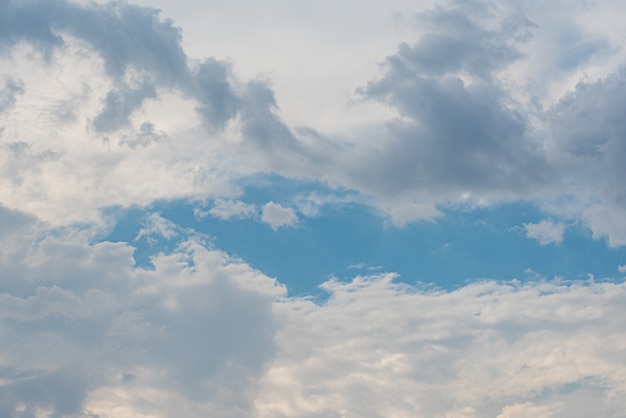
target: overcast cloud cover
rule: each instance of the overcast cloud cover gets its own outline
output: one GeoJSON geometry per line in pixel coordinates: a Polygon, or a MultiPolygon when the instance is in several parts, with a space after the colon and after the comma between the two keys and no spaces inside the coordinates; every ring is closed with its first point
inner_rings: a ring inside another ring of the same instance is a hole
{"type": "MultiPolygon", "coordinates": [[[[522,203],[537,209],[542,219],[524,219],[504,231],[535,242],[538,254],[567,246],[570,230],[581,230],[621,255],[626,244],[626,79],[623,22],[626,5],[617,1],[467,1],[315,2],[207,2],[183,1],[97,2],[56,0],[0,1],[0,415],[10,417],[499,417],[621,417],[626,409],[626,288],[623,279],[625,260],[612,266],[614,276],[547,277],[528,268],[524,277],[458,277],[458,286],[441,286],[437,277],[402,279],[373,260],[346,260],[346,267],[361,265],[350,278],[320,277],[326,298],[288,293],[300,277],[272,277],[236,254],[227,253],[205,227],[207,221],[260,225],[287,242],[315,233],[315,222],[353,205],[366,208],[384,228],[411,231],[412,226],[522,203]],[[107,239],[130,209],[142,212],[139,232],[124,240],[107,239]],[[182,202],[192,208],[193,217],[177,224],[162,213],[182,202]]],[[[260,248],[270,245],[250,232],[237,238],[260,248]]],[[[425,255],[430,257],[455,247],[448,242],[425,255]]],[[[416,258],[415,249],[398,246],[397,251],[416,258]]],[[[501,263],[494,254],[483,254],[484,263],[501,263]]],[[[479,218],[474,225],[490,226],[491,218],[479,218]]]]}

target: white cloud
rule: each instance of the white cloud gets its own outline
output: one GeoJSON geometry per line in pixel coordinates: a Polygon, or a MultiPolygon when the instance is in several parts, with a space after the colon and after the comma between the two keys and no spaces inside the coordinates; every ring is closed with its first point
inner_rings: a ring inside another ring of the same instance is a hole
{"type": "Polygon", "coordinates": [[[177,225],[170,221],[164,218],[159,213],[153,213],[147,217],[144,227],[140,229],[140,230],[134,240],[138,240],[144,237],[150,242],[155,242],[153,237],[161,237],[170,240],[178,236],[177,225]]]}
{"type": "MultiPolygon", "coordinates": [[[[184,409],[189,417],[213,415],[249,416],[251,389],[276,348],[273,338],[277,326],[272,306],[276,298],[284,295],[284,288],[259,272],[192,237],[182,237],[176,249],[168,254],[159,253],[152,258],[153,271],[136,267],[132,258],[133,248],[129,244],[105,242],[92,244],[86,231],[68,230],[38,238],[40,225],[27,218],[10,230],[0,230],[3,257],[0,257],[0,324],[3,353],[1,361],[3,390],[0,394],[0,416],[34,416],[35,412],[44,410],[55,416],[83,416],[98,413],[102,416],[172,416],[184,409]],[[21,409],[21,414],[15,415],[16,408],[21,409]]],[[[17,220],[19,215],[0,208],[0,220],[17,220]]]]}
{"type": "Polygon", "coordinates": [[[606,238],[607,244],[611,247],[618,247],[626,245],[626,224],[621,221],[625,219],[626,213],[622,208],[599,205],[591,205],[585,212],[584,216],[593,232],[593,237],[596,239],[606,238]]]}
{"type": "Polygon", "coordinates": [[[508,282],[483,281],[450,291],[426,290],[395,282],[393,273],[359,277],[347,282],[331,280],[323,285],[331,297],[319,305],[310,299],[289,297],[274,280],[192,236],[180,236],[175,251],[154,255],[152,271],[134,266],[132,245],[121,243],[91,243],[88,232],[68,229],[50,235],[32,218],[0,207],[0,306],[3,391],[0,395],[0,414],[10,416],[19,408],[26,417],[38,410],[65,416],[98,415],[102,417],[173,416],[183,410],[189,418],[222,415],[237,417],[363,416],[504,417],[540,416],[584,418],[593,414],[618,418],[626,406],[626,373],[622,355],[626,332],[622,319],[626,313],[626,283],[508,282]]]}
{"type": "Polygon", "coordinates": [[[549,220],[543,220],[535,224],[531,223],[527,223],[523,225],[527,237],[537,240],[539,244],[543,246],[554,243],[555,244],[561,244],[563,241],[563,236],[565,229],[565,225],[561,223],[556,223],[551,219],[549,220]]]}
{"type": "Polygon", "coordinates": [[[261,220],[271,226],[275,230],[281,227],[294,226],[298,221],[298,217],[293,209],[281,206],[282,205],[272,202],[268,202],[263,208],[261,220]]]}
{"type": "Polygon", "coordinates": [[[517,404],[505,407],[502,412],[502,413],[497,416],[497,418],[550,418],[553,416],[552,412],[552,408],[545,406],[538,406],[530,402],[522,404],[517,404]]]}
{"type": "Polygon", "coordinates": [[[617,269],[618,271],[618,272],[622,273],[626,273],[626,265],[621,265],[623,264],[619,265],[617,269]]]}
{"type": "MultiPolygon", "coordinates": [[[[121,417],[216,416],[392,416],[474,417],[483,416],[620,417],[626,409],[625,325],[626,288],[624,283],[480,282],[451,291],[426,291],[392,282],[393,275],[358,277],[348,282],[330,281],[323,286],[332,294],[326,303],[289,297],[273,280],[154,213],[137,238],[179,240],[174,251],[153,255],[153,270],[136,267],[131,243],[93,242],[105,207],[146,207],[159,200],[217,201],[210,214],[219,218],[254,217],[257,209],[233,198],[241,195],[237,182],[260,173],[322,182],[350,193],[389,217],[395,226],[439,216],[449,207],[473,207],[523,200],[538,204],[567,198],[571,215],[587,222],[596,237],[615,247],[626,244],[624,201],[624,53],[621,43],[623,2],[523,4],[520,10],[503,2],[431,2],[355,3],[317,2],[293,8],[293,2],[274,3],[275,8],[244,3],[224,13],[185,13],[195,27],[216,32],[183,39],[179,29],[152,9],[125,4],[57,1],[0,2],[0,16],[7,16],[0,39],[2,82],[0,86],[0,203],[0,229],[0,415],[22,417],[41,415],[121,417]],[[202,55],[227,57],[230,61],[202,59],[202,55]],[[240,21],[242,6],[255,8],[240,21]],[[206,15],[220,24],[207,24],[206,15]]],[[[265,204],[260,219],[276,229],[297,224],[298,212],[317,217],[319,207],[335,200],[312,196],[307,200],[265,204]]],[[[544,245],[562,242],[565,225],[551,221],[523,225],[527,235],[544,245]]],[[[154,4],[179,14],[180,2],[156,0],[154,4]]]]}
{"type": "Polygon", "coordinates": [[[625,376],[620,346],[626,341],[619,330],[624,328],[615,314],[622,311],[626,288],[624,284],[573,285],[541,282],[503,284],[494,282],[475,283],[451,292],[424,291],[392,282],[393,274],[359,278],[347,283],[332,281],[324,285],[332,297],[321,306],[308,301],[292,299],[276,306],[288,320],[276,337],[281,349],[264,376],[256,402],[257,416],[389,416],[478,417],[487,416],[516,417],[531,416],[584,418],[591,412],[617,418],[626,404],[625,376]],[[575,399],[581,396],[594,406],[578,411],[575,399]],[[606,334],[612,336],[607,346],[606,334]]]}
{"type": "Polygon", "coordinates": [[[228,220],[233,218],[238,219],[242,219],[254,217],[256,215],[257,209],[255,205],[245,203],[241,201],[230,199],[216,199],[212,208],[207,213],[219,219],[228,220]]]}

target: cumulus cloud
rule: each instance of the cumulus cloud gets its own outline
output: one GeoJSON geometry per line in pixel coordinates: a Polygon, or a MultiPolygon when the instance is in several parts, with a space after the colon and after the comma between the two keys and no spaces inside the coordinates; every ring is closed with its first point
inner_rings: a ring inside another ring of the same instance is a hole
{"type": "MultiPolygon", "coordinates": [[[[3,358],[0,367],[3,383],[0,399],[0,410],[4,416],[28,417],[42,411],[51,416],[116,416],[116,410],[134,416],[156,412],[161,416],[171,416],[190,405],[191,416],[219,415],[246,416],[250,406],[250,391],[276,349],[273,339],[276,327],[272,306],[274,300],[284,294],[284,289],[259,272],[194,238],[182,237],[174,251],[152,257],[153,270],[137,269],[132,258],[133,248],[129,244],[105,242],[90,245],[87,232],[71,230],[37,239],[39,224],[31,218],[2,208],[2,233],[3,256],[0,260],[0,287],[3,358]],[[148,393],[169,393],[163,398],[148,393]]],[[[162,234],[164,220],[153,215],[150,223],[162,234]]]]}
{"type": "Polygon", "coordinates": [[[4,86],[0,90],[0,114],[12,108],[15,104],[18,95],[24,93],[24,85],[22,81],[9,78],[4,80],[4,86]]]}
{"type": "Polygon", "coordinates": [[[228,220],[233,218],[238,219],[242,219],[254,217],[257,213],[257,209],[255,205],[245,203],[241,201],[230,199],[216,199],[212,208],[206,213],[219,219],[228,220]]]}
{"type": "Polygon", "coordinates": [[[523,225],[527,237],[537,240],[542,246],[544,246],[552,243],[557,244],[561,244],[563,241],[563,236],[565,229],[565,225],[561,223],[556,223],[550,219],[548,220],[543,220],[535,224],[531,223],[527,223],[523,225]]]}
{"type": "Polygon", "coordinates": [[[567,8],[571,24],[550,25],[564,20],[551,6],[542,11],[529,3],[514,9],[501,2],[450,0],[415,15],[411,21],[420,29],[418,38],[404,42],[380,64],[380,75],[358,89],[354,102],[365,101],[381,105],[395,115],[383,123],[364,123],[359,129],[336,137],[316,130],[314,126],[290,126],[281,119],[280,105],[268,79],[243,80],[236,77],[237,69],[228,60],[186,56],[181,29],[157,10],[125,3],[80,3],[43,1],[27,3],[3,2],[0,11],[5,18],[0,38],[7,73],[2,93],[0,169],[8,174],[2,180],[2,202],[58,225],[99,220],[99,211],[108,206],[145,206],[159,199],[226,200],[238,196],[236,182],[247,175],[274,173],[290,179],[307,179],[355,192],[357,201],[371,205],[397,226],[442,216],[444,207],[473,207],[505,201],[529,200],[547,212],[556,199],[572,200],[571,217],[584,220],[597,237],[606,237],[612,247],[624,244],[622,181],[620,113],[624,71],[613,62],[621,57],[608,31],[599,31],[588,41],[589,26],[573,18],[583,9],[567,8]],[[612,61],[602,72],[591,70],[599,55],[612,61]],[[20,160],[13,157],[15,148],[23,149],[20,160]],[[602,221],[608,217],[619,220],[615,226],[602,221]],[[538,61],[551,68],[535,69],[538,61]]]}
{"type": "Polygon", "coordinates": [[[265,375],[256,404],[260,416],[431,416],[438,417],[521,416],[582,417],[595,413],[618,417],[624,405],[623,366],[616,329],[620,327],[614,315],[625,295],[623,284],[512,283],[482,282],[465,286],[455,291],[425,291],[393,282],[393,274],[357,278],[348,282],[330,281],[323,286],[332,295],[326,304],[318,305],[306,300],[292,300],[277,307],[289,318],[276,337],[281,350],[265,375]],[[577,396],[586,397],[593,405],[577,411],[577,396]],[[612,335],[609,346],[605,345],[606,335],[612,335]]]}
{"type": "Polygon", "coordinates": [[[298,217],[293,209],[281,205],[273,202],[268,202],[263,208],[261,220],[271,226],[275,230],[282,227],[292,226],[298,222],[298,217]]]}
{"type": "MultiPolygon", "coordinates": [[[[616,282],[572,283],[546,280],[526,283],[483,280],[448,291],[397,284],[394,273],[325,282],[327,301],[289,297],[277,282],[158,214],[149,215],[133,243],[96,242],[93,230],[102,225],[102,208],[140,206],[175,199],[216,202],[207,213],[221,219],[259,218],[275,230],[299,223],[297,211],[318,216],[318,207],[333,200],[271,201],[262,207],[240,201],[239,179],[261,173],[325,183],[331,188],[349,191],[350,199],[373,206],[397,225],[444,215],[444,207],[472,207],[504,201],[528,200],[549,212],[557,201],[573,202],[567,216],[583,219],[597,238],[606,238],[610,247],[626,244],[624,146],[625,71],[616,66],[593,70],[592,64],[598,55],[620,61],[608,35],[589,38],[579,19],[564,19],[561,13],[578,13],[576,7],[561,7],[551,20],[529,5],[509,9],[503,2],[447,1],[415,16],[421,35],[389,51],[378,76],[357,91],[358,98],[382,105],[394,116],[384,123],[366,121],[357,131],[333,137],[310,126],[291,127],[281,117],[279,102],[269,80],[241,80],[228,60],[186,56],[181,29],[154,9],[121,2],[94,3],[42,0],[26,2],[0,1],[0,58],[4,72],[0,89],[0,289],[0,416],[167,416],[298,417],[314,416],[553,417],[621,416],[626,408],[624,346],[625,284],[616,282]],[[155,249],[149,269],[135,265],[132,246],[144,239],[152,243],[168,240],[168,250],[155,249]],[[539,73],[527,69],[542,61],[539,73]],[[567,27],[549,25],[567,20],[567,27]]],[[[526,235],[544,245],[562,242],[565,224],[548,221],[524,224],[526,235]]]]}
{"type": "Polygon", "coordinates": [[[0,411],[5,416],[28,417],[42,411],[51,416],[173,416],[183,410],[190,418],[211,415],[276,417],[329,416],[504,416],[588,417],[592,414],[618,418],[626,406],[626,393],[623,357],[626,286],[622,283],[538,281],[530,283],[481,281],[448,291],[396,283],[396,275],[388,273],[357,277],[348,281],[330,280],[322,286],[330,295],[324,302],[287,296],[284,288],[268,277],[211,246],[192,233],[181,233],[173,250],[153,255],[153,270],[136,267],[131,244],[107,242],[91,243],[88,231],[74,229],[48,234],[39,221],[28,215],[0,207],[0,285],[2,344],[0,411]]]}

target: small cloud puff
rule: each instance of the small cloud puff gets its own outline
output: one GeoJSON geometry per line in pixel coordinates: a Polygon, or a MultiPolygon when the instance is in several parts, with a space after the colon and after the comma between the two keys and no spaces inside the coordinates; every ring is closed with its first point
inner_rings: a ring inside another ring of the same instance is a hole
{"type": "Polygon", "coordinates": [[[552,243],[557,244],[561,244],[563,241],[563,236],[565,229],[565,225],[561,223],[556,223],[550,219],[548,220],[544,220],[536,224],[528,223],[523,225],[527,237],[537,240],[541,246],[544,246],[552,243]]]}
{"type": "Polygon", "coordinates": [[[254,217],[256,215],[257,209],[255,205],[245,203],[241,201],[230,199],[216,199],[214,203],[214,207],[207,212],[214,217],[224,220],[229,220],[233,218],[238,219],[245,219],[254,217]]]}
{"type": "Polygon", "coordinates": [[[293,209],[281,206],[281,205],[271,201],[263,207],[263,210],[261,220],[271,226],[275,230],[281,227],[291,226],[297,223],[298,217],[293,209]]]}
{"type": "Polygon", "coordinates": [[[142,229],[138,233],[134,240],[137,241],[145,237],[148,243],[153,244],[158,242],[156,238],[157,237],[163,238],[167,240],[170,240],[178,236],[178,231],[177,233],[178,226],[169,220],[164,218],[159,213],[152,213],[147,219],[142,229]]]}

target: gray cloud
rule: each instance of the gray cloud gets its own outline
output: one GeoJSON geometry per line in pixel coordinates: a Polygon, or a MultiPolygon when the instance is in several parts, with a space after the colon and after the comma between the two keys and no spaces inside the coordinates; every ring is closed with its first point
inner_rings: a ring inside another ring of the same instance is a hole
{"type": "Polygon", "coordinates": [[[250,409],[250,389],[276,351],[274,336],[277,327],[272,309],[273,300],[283,292],[272,280],[218,251],[209,249],[196,241],[183,241],[173,253],[154,256],[154,271],[135,268],[130,245],[119,243],[89,244],[83,232],[72,229],[37,240],[38,227],[32,218],[0,207],[0,232],[3,246],[0,261],[0,327],[2,331],[3,363],[11,365],[1,371],[4,382],[0,391],[0,408],[4,416],[29,417],[38,409],[48,411],[50,417],[88,416],[87,399],[95,389],[112,385],[134,385],[139,383],[169,391],[173,388],[188,402],[215,403],[227,415],[242,416],[237,411],[250,409]],[[119,383],[117,375],[125,375],[124,382],[119,383]]]}
{"type": "Polygon", "coordinates": [[[24,93],[24,84],[21,80],[17,80],[10,78],[4,80],[4,86],[0,90],[0,113],[4,112],[10,109],[15,105],[18,95],[24,93]]]}
{"type": "Polygon", "coordinates": [[[125,144],[134,149],[138,147],[145,147],[151,144],[165,140],[168,138],[167,134],[161,131],[156,131],[154,123],[147,121],[140,125],[138,132],[132,136],[124,136],[120,141],[121,144],[125,144]]]}
{"type": "Polygon", "coordinates": [[[109,132],[114,131],[129,124],[129,116],[142,105],[147,98],[156,98],[156,91],[154,85],[145,82],[135,88],[127,86],[122,86],[117,90],[109,91],[104,100],[104,109],[93,119],[93,126],[99,132],[109,132]]]}
{"type": "Polygon", "coordinates": [[[570,167],[569,177],[581,179],[590,184],[595,183],[602,188],[609,201],[626,209],[626,187],[623,180],[626,176],[626,169],[623,162],[626,157],[626,144],[623,139],[626,135],[626,122],[622,116],[626,107],[626,70],[623,69],[601,80],[590,82],[582,81],[576,85],[576,89],[568,94],[551,110],[552,144],[562,162],[570,167]]]}
{"type": "Polygon", "coordinates": [[[521,18],[504,20],[497,30],[485,30],[478,18],[486,19],[484,2],[467,4],[455,3],[452,9],[439,9],[419,17],[429,21],[434,29],[412,46],[403,43],[398,52],[385,60],[383,77],[359,91],[366,97],[387,102],[398,110],[404,118],[390,123],[385,145],[376,157],[353,163],[353,179],[363,179],[361,188],[368,184],[375,185],[378,193],[396,194],[426,189],[431,195],[460,193],[511,192],[519,194],[549,180],[549,171],[541,152],[528,133],[525,118],[505,89],[494,77],[494,71],[512,62],[519,54],[509,44],[514,34],[528,29],[529,23],[521,18]]]}
{"type": "Polygon", "coordinates": [[[50,372],[43,371],[20,372],[8,369],[3,377],[8,383],[0,391],[0,412],[3,416],[15,418],[36,418],[43,409],[51,411],[47,416],[52,418],[73,417],[90,417],[83,413],[82,405],[85,398],[85,388],[90,386],[86,376],[80,376],[80,370],[61,369],[50,372]]]}
{"type": "Polygon", "coordinates": [[[182,38],[180,30],[169,20],[162,20],[157,9],[135,6],[125,2],[91,3],[85,6],[65,1],[40,1],[25,3],[4,1],[0,6],[6,24],[0,34],[0,40],[8,49],[20,41],[27,41],[39,49],[48,59],[55,49],[65,44],[64,35],[72,35],[88,45],[103,58],[104,69],[114,82],[114,87],[103,100],[104,110],[94,118],[94,126],[97,131],[110,132],[126,125],[131,114],[142,106],[145,101],[157,97],[157,89],[176,89],[199,102],[198,111],[210,126],[221,127],[236,114],[236,98],[228,78],[228,66],[213,59],[207,59],[195,70],[191,70],[187,57],[181,45],[182,38]],[[139,74],[138,86],[129,86],[127,78],[139,74]]]}

